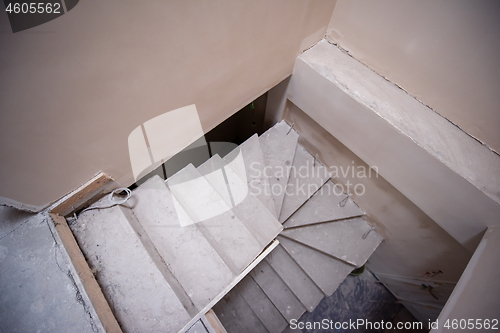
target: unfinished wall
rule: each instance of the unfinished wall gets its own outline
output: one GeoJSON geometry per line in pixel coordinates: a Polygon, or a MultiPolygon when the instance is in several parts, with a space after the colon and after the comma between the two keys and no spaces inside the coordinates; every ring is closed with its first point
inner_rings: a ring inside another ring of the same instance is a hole
{"type": "Polygon", "coordinates": [[[300,135],[300,142],[313,155],[317,154],[320,161],[331,170],[339,170],[338,174],[334,172],[332,180],[346,189],[349,181],[354,201],[359,204],[361,209],[368,213],[367,220],[377,225],[377,230],[385,239],[370,259],[370,267],[377,273],[420,279],[425,278],[425,271],[441,270],[445,273],[437,278],[442,281],[457,282],[471,255],[468,251],[415,205],[382,177],[375,172],[369,177],[362,177],[358,173],[359,167],[369,169],[368,165],[294,104],[288,100],[284,112],[284,118],[287,122],[292,123],[300,135]],[[354,190],[354,184],[362,184],[365,190],[361,195],[360,187],[354,190]],[[350,171],[355,170],[354,174],[350,171]]]}
{"type": "Polygon", "coordinates": [[[213,127],[291,74],[296,55],[322,38],[336,2],[330,0],[230,1],[136,1],[87,0],[82,2],[67,14],[43,25],[15,34],[11,32],[5,11],[0,14],[0,71],[2,75],[0,82],[0,139],[2,143],[0,150],[0,195],[33,206],[41,206],[60,197],[92,177],[99,170],[107,172],[125,186],[133,182],[127,144],[128,135],[137,126],[154,117],[180,107],[196,103],[205,133],[213,127]]]}
{"type": "Polygon", "coordinates": [[[413,203],[381,176],[374,172],[365,177],[358,171],[370,169],[368,165],[288,99],[284,112],[284,118],[287,122],[292,123],[300,135],[300,143],[313,155],[317,154],[320,161],[334,171],[333,181],[345,190],[349,187],[353,195],[353,199],[367,214],[366,220],[375,225],[377,232],[384,236],[384,240],[370,258],[367,265],[383,283],[388,284],[392,292],[399,291],[396,296],[409,308],[411,308],[416,317],[427,322],[427,318],[435,318],[463,272],[472,254],[467,250],[413,203]],[[429,292],[421,288],[421,284],[431,284],[435,286],[434,294],[438,294],[439,300],[435,300],[429,292]],[[430,311],[430,316],[419,310],[413,311],[413,306],[417,309],[424,308],[430,311]],[[442,272],[435,275],[430,272],[442,272]]]}
{"type": "Polygon", "coordinates": [[[468,1],[464,0],[422,1],[405,0],[401,1],[385,0],[373,2],[344,0],[338,0],[327,33],[328,40],[335,43],[346,49],[357,59],[398,85],[473,136],[477,138],[496,151],[500,153],[500,114],[497,109],[500,104],[500,68],[497,63],[500,58],[500,3],[495,1],[468,1]]]}

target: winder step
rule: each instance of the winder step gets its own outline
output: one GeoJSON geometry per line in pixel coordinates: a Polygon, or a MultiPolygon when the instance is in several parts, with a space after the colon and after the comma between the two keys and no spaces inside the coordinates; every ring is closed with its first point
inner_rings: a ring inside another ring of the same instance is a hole
{"type": "Polygon", "coordinates": [[[302,145],[298,144],[296,148],[295,156],[293,161],[291,170],[279,219],[282,224],[284,222],[298,209],[315,193],[316,193],[331,176],[325,167],[311,155],[306,150],[302,145]]]}
{"type": "Polygon", "coordinates": [[[363,265],[378,246],[383,239],[363,218],[360,217],[337,222],[330,222],[290,229],[285,229],[281,234],[291,239],[339,259],[354,266],[359,267],[363,265]]]}

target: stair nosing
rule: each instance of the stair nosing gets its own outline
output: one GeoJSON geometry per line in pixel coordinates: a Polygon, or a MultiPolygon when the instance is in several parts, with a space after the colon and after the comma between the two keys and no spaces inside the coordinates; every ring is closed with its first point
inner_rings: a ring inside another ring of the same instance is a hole
{"type": "Polygon", "coordinates": [[[322,224],[337,222],[341,222],[357,218],[361,218],[368,215],[364,214],[340,218],[326,221],[316,222],[308,224],[296,226],[287,227],[283,224],[283,230],[288,230],[297,229],[310,226],[314,226],[322,224]]]}

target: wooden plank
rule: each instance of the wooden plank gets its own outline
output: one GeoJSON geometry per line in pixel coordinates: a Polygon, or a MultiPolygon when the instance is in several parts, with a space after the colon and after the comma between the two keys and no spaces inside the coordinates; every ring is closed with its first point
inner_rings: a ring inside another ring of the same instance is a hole
{"type": "Polygon", "coordinates": [[[71,263],[78,274],[83,286],[102,325],[107,333],[122,332],[122,331],[107,302],[104,296],[79,247],[64,217],[51,213],[49,214],[54,223],[58,235],[71,261],[71,263]]]}
{"type": "Polygon", "coordinates": [[[233,288],[247,275],[271,252],[279,245],[279,241],[275,239],[270,245],[264,249],[260,255],[249,264],[241,274],[240,274],[218,295],[196,316],[178,332],[185,332],[199,319],[210,309],[212,308],[233,288]]]}
{"type": "Polygon", "coordinates": [[[55,204],[50,210],[51,213],[56,214],[62,216],[66,216],[72,213],[77,210],[98,194],[104,191],[113,181],[111,177],[101,172],[95,176],[90,180],[86,183],[79,187],[55,204]]]}
{"type": "Polygon", "coordinates": [[[205,316],[209,323],[215,331],[217,333],[227,333],[226,329],[224,327],[215,313],[212,309],[209,309],[205,314],[205,316]]]}

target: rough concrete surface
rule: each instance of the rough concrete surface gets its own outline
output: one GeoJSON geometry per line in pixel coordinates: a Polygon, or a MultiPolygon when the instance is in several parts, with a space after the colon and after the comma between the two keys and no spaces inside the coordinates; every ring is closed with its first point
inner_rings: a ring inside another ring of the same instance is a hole
{"type": "Polygon", "coordinates": [[[361,218],[354,218],[354,219],[338,222],[331,222],[291,229],[287,229],[282,232],[282,235],[315,249],[349,263],[358,267],[362,266],[378,246],[383,239],[368,223],[361,218]]]}
{"type": "MultiPolygon", "coordinates": [[[[122,211],[122,207],[116,206],[107,209],[91,210],[82,214],[70,226],[107,300],[117,319],[125,332],[177,332],[189,321],[190,317],[179,300],[146,250],[122,211]]],[[[95,203],[95,207],[103,205],[104,198],[95,203]]]]}
{"type": "Polygon", "coordinates": [[[306,310],[306,309],[288,287],[266,261],[262,261],[255,268],[250,274],[250,275],[285,318],[289,322],[293,319],[301,316],[306,310]]]}
{"type": "Polygon", "coordinates": [[[288,87],[287,98],[307,114],[368,165],[376,166],[379,174],[471,252],[475,249],[486,226],[497,225],[500,212],[498,193],[500,159],[490,151],[408,95],[403,91],[374,73],[327,42],[323,41],[298,57],[294,69],[294,73],[288,87]]]}
{"type": "Polygon", "coordinates": [[[280,222],[283,223],[309,199],[331,176],[327,169],[323,165],[307,152],[307,151],[302,145],[298,144],[296,150],[286,190],[286,193],[279,218],[280,222]]]}
{"type": "Polygon", "coordinates": [[[267,169],[265,174],[270,176],[271,193],[274,199],[274,204],[278,218],[280,214],[290,173],[290,168],[292,164],[294,157],[299,135],[295,130],[291,129],[286,122],[282,121],[263,134],[259,139],[267,169]]]}
{"type": "Polygon", "coordinates": [[[285,229],[286,228],[301,226],[322,222],[332,221],[345,218],[362,215],[365,213],[349,198],[346,199],[346,194],[342,192],[330,179],[321,189],[317,192],[298,210],[289,217],[284,224],[285,229]]]}
{"type": "Polygon", "coordinates": [[[312,311],[318,304],[324,296],[322,292],[288,254],[281,245],[278,245],[266,259],[266,261],[280,277],[299,300],[304,305],[308,311],[312,311]]]}
{"type": "Polygon", "coordinates": [[[56,242],[49,227],[50,219],[45,214],[31,215],[21,213],[9,207],[0,207],[0,332],[104,332],[97,319],[91,317],[90,303],[85,295],[81,294],[75,281],[78,277],[69,267],[64,250],[61,245],[56,242]]]}
{"type": "Polygon", "coordinates": [[[283,237],[278,237],[279,242],[289,254],[301,267],[323,292],[325,295],[330,296],[353,270],[355,269],[355,267],[325,254],[315,250],[302,244],[283,237]]]}
{"type": "Polygon", "coordinates": [[[202,309],[231,282],[234,276],[222,259],[200,231],[195,224],[185,227],[180,227],[172,202],[172,196],[162,180],[154,176],[140,187],[134,191],[133,211],[154,244],[158,252],[164,259],[172,273],[182,286],[198,309],[202,309]]]}

